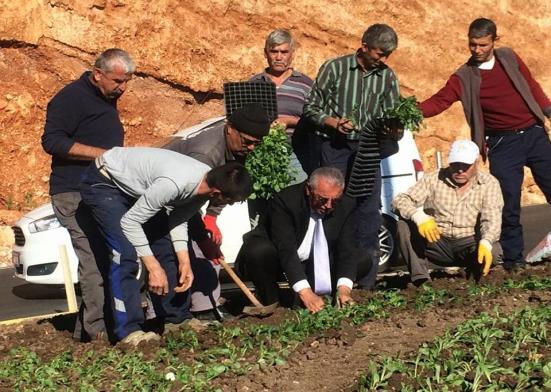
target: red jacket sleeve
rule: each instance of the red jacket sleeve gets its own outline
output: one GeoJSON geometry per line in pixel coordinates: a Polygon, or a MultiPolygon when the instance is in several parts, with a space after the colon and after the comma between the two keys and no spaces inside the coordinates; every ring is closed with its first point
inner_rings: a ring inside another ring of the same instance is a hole
{"type": "Polygon", "coordinates": [[[532,76],[530,71],[526,65],[519,56],[515,53],[519,66],[520,72],[527,82],[534,98],[547,117],[551,116],[551,102],[544,92],[539,84],[532,76]]]}
{"type": "Polygon", "coordinates": [[[461,99],[461,83],[458,77],[454,73],[448,80],[445,86],[432,96],[419,104],[419,107],[422,111],[424,117],[431,117],[439,114],[447,109],[455,102],[461,99]]]}

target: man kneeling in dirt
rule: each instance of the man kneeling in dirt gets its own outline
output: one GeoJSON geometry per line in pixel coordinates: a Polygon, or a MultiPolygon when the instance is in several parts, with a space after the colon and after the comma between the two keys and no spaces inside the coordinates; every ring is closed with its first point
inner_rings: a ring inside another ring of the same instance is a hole
{"type": "Polygon", "coordinates": [[[402,218],[397,225],[399,246],[410,271],[411,280],[414,285],[419,286],[430,279],[427,261],[442,267],[460,266],[466,268],[468,276],[473,276],[476,280],[488,274],[496,251],[500,246],[493,246],[499,240],[503,202],[502,194],[497,179],[491,175],[478,170],[479,150],[474,142],[467,140],[458,140],[452,144],[448,159],[449,166],[426,175],[406,192],[397,195],[393,201],[393,206],[402,218]]]}
{"type": "Polygon", "coordinates": [[[357,244],[357,214],[354,215],[355,201],[347,196],[343,196],[344,177],[341,171],[332,167],[323,167],[315,170],[306,182],[288,187],[274,196],[263,219],[255,229],[244,236],[244,242],[236,263],[239,272],[253,281],[258,297],[264,305],[279,302],[278,281],[285,280],[284,273],[293,290],[307,309],[314,313],[320,311],[324,306],[323,296],[335,294],[339,306],[352,302],[351,291],[359,269],[365,274],[370,268],[370,259],[362,256],[357,244]]]}
{"type": "Polygon", "coordinates": [[[212,169],[208,166],[190,157],[168,150],[141,147],[125,148],[116,147],[104,153],[85,171],[81,184],[82,200],[88,205],[111,251],[109,278],[114,314],[116,340],[136,345],[141,341],[158,340],[160,335],[143,331],[144,315],[141,304],[140,285],[142,263],[148,274],[148,283],[154,310],[159,321],[175,325],[181,324],[191,319],[189,290],[194,278],[191,270],[188,249],[188,224],[206,201],[219,205],[245,200],[252,191],[251,179],[244,166],[236,162],[230,162],[212,169]]]}

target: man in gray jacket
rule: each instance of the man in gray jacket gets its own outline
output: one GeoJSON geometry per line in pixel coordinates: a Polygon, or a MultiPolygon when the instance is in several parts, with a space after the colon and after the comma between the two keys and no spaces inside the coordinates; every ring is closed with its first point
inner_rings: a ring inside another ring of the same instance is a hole
{"type": "MultiPolygon", "coordinates": [[[[243,163],[248,155],[260,143],[262,138],[268,134],[270,126],[268,115],[260,104],[249,104],[233,112],[226,121],[216,122],[196,132],[191,133],[183,138],[176,138],[162,147],[194,158],[212,168],[236,160],[243,163]]],[[[196,279],[192,289],[192,305],[191,309],[198,318],[210,318],[214,317],[220,320],[229,314],[219,304],[220,290],[218,276],[220,268],[216,260],[222,256],[219,247],[222,242],[222,234],[216,223],[217,218],[223,207],[210,204],[203,218],[203,226],[197,216],[192,222],[200,224],[190,225],[192,239],[197,243],[205,258],[210,259],[212,263],[197,259],[194,252],[190,253],[193,273],[200,278],[196,279]]]]}
{"type": "Polygon", "coordinates": [[[237,162],[231,162],[213,169],[190,157],[170,151],[153,148],[134,147],[130,148],[114,148],[104,153],[85,171],[81,184],[82,199],[90,208],[111,252],[110,280],[115,322],[115,337],[120,341],[136,345],[143,340],[157,340],[159,335],[143,331],[144,314],[141,307],[139,278],[142,263],[148,272],[148,284],[155,313],[160,320],[172,324],[179,324],[191,319],[189,290],[194,277],[191,269],[188,248],[188,222],[207,200],[215,206],[246,200],[251,191],[251,180],[245,168],[237,162]]]}

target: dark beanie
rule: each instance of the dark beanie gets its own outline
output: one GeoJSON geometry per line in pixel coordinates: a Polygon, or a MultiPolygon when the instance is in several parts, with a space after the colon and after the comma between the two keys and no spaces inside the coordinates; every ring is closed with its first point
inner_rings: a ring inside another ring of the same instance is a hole
{"type": "Polygon", "coordinates": [[[270,122],[266,111],[259,103],[252,103],[235,110],[229,117],[228,119],[231,125],[238,130],[238,131],[260,139],[268,134],[270,126],[270,122]]]}

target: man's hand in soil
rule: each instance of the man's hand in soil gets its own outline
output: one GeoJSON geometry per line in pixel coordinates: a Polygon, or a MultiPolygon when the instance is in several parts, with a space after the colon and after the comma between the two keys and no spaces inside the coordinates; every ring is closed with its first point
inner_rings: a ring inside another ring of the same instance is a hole
{"type": "Polygon", "coordinates": [[[148,272],[148,282],[149,290],[154,293],[158,295],[164,295],[168,294],[169,287],[167,278],[166,274],[164,270],[154,256],[150,255],[151,256],[142,256],[141,258],[148,272]]]}
{"type": "Polygon", "coordinates": [[[313,313],[316,313],[323,309],[325,304],[323,298],[314,293],[310,288],[305,288],[299,291],[299,295],[300,299],[308,310],[313,313]]]}
{"type": "Polygon", "coordinates": [[[205,258],[211,261],[218,266],[219,263],[219,259],[224,257],[221,251],[219,246],[210,238],[206,238],[197,242],[197,243],[203,254],[205,258]]]}
{"type": "Polygon", "coordinates": [[[189,257],[189,253],[186,251],[177,252],[178,263],[179,277],[178,286],[173,290],[176,292],[184,292],[190,288],[193,282],[194,276],[192,271],[189,257]]]}
{"type": "Polygon", "coordinates": [[[354,305],[355,303],[351,296],[351,291],[352,291],[349,287],[341,285],[337,289],[337,305],[338,307],[342,307],[346,305],[354,305]]]}

